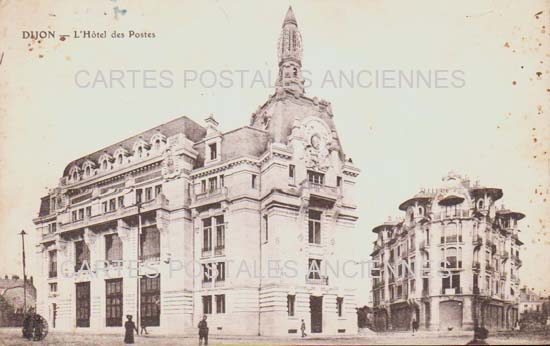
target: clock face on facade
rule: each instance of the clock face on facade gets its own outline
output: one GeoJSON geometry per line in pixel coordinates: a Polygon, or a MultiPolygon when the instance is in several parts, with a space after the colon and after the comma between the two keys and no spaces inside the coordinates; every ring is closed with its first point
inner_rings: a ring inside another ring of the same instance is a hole
{"type": "Polygon", "coordinates": [[[310,142],[311,142],[312,147],[318,150],[321,142],[321,138],[319,134],[315,133],[316,134],[312,135],[310,142]]]}

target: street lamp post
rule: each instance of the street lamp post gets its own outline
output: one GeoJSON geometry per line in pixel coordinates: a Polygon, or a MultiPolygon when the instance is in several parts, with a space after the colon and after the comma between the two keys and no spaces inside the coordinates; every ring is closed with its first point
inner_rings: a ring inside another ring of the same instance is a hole
{"type": "Polygon", "coordinates": [[[22,241],[22,255],[23,275],[23,284],[24,294],[23,313],[26,314],[26,262],[24,237],[26,233],[23,229],[19,234],[21,235],[22,241]]]}
{"type": "Polygon", "coordinates": [[[140,327],[140,270],[140,266],[141,234],[142,223],[141,216],[141,210],[142,204],[140,200],[136,203],[138,210],[138,217],[137,240],[137,270],[137,285],[136,308],[137,306],[136,313],[136,322],[137,330],[136,334],[139,335],[140,327]]]}

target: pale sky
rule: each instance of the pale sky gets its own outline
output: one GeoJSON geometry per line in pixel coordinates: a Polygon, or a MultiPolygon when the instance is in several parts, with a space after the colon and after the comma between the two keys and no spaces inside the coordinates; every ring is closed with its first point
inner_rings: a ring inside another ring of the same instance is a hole
{"type": "MultiPolygon", "coordinates": [[[[184,114],[200,122],[211,112],[226,131],[249,123],[251,113],[274,91],[271,87],[205,87],[196,82],[185,85],[185,71],[261,71],[263,77],[277,72],[277,40],[288,5],[293,6],[304,43],[303,68],[309,71],[313,84],[305,94],[330,100],[344,151],[362,171],[358,179],[359,216],[356,248],[350,250],[358,258],[368,260],[374,238],[371,229],[391,216],[401,216],[398,205],[424,187],[437,187],[450,169],[488,186],[503,188],[505,206],[528,215],[520,222],[523,266],[520,272],[521,283],[550,293],[550,277],[546,266],[550,261],[550,116],[549,1],[335,1],[142,1],[106,0],[98,1],[0,1],[0,91],[0,255],[0,275],[21,273],[19,230],[35,233],[32,219],[38,214],[39,198],[56,185],[67,162],[184,114]],[[366,70],[372,71],[389,70],[412,71],[463,70],[465,84],[463,88],[395,88],[318,86],[326,71],[351,73],[366,70]],[[78,88],[74,75],[82,69],[95,76],[98,70],[108,75],[110,70],[138,70],[171,71],[173,84],[171,88],[113,87],[78,88]],[[46,39],[40,43],[22,39],[22,30],[54,30],[58,34],[72,34],[74,30],[119,31],[154,32],[156,38],[90,39],[46,39]],[[114,17],[113,6],[127,12],[114,17]]],[[[368,293],[367,282],[361,289],[368,293]]]]}

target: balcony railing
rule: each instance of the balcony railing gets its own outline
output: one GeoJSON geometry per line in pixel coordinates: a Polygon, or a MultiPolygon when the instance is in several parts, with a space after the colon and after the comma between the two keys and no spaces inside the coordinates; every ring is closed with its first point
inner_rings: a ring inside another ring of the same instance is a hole
{"type": "Polygon", "coordinates": [[[340,193],[340,189],[332,186],[328,186],[323,184],[306,181],[303,185],[305,189],[307,189],[310,195],[318,196],[324,199],[335,200],[337,199],[340,193]]]}
{"type": "Polygon", "coordinates": [[[48,278],[57,278],[57,271],[49,271],[48,274],[48,278]]]}
{"type": "Polygon", "coordinates": [[[461,294],[462,292],[461,286],[456,288],[442,288],[441,290],[441,294],[444,295],[448,295],[461,294]]]}
{"type": "Polygon", "coordinates": [[[212,255],[212,248],[210,247],[206,248],[202,248],[201,250],[201,253],[202,257],[208,257],[212,255]]]}
{"type": "Polygon", "coordinates": [[[151,261],[156,262],[160,261],[160,253],[154,253],[156,254],[141,255],[140,257],[141,261],[151,261]]]}
{"type": "Polygon", "coordinates": [[[451,212],[447,212],[433,213],[433,219],[436,220],[441,220],[453,218],[467,218],[471,216],[470,211],[468,210],[458,210],[451,212]]]}
{"type": "Polygon", "coordinates": [[[322,285],[328,285],[328,276],[323,276],[317,277],[317,278],[309,275],[305,275],[305,280],[307,284],[322,285]]]}
{"type": "Polygon", "coordinates": [[[494,267],[492,265],[488,264],[485,265],[485,270],[488,271],[492,271],[490,272],[494,271],[494,267]]]}
{"type": "Polygon", "coordinates": [[[476,270],[480,270],[481,266],[479,262],[475,261],[474,263],[473,261],[472,268],[472,269],[476,270]]]}

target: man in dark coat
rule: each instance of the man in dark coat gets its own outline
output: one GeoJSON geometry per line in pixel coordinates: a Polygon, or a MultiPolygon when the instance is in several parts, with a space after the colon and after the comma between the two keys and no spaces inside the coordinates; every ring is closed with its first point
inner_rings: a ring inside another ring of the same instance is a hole
{"type": "Polygon", "coordinates": [[[138,332],[137,328],[135,324],[132,320],[132,315],[127,315],[127,320],[124,325],[125,329],[125,334],[124,343],[127,344],[133,344],[134,342],[134,331],[135,329],[136,333],[138,332]]]}
{"type": "Polygon", "coordinates": [[[204,338],[205,345],[208,345],[208,333],[209,331],[208,326],[206,321],[207,317],[205,314],[202,319],[199,323],[198,325],[199,333],[199,345],[202,345],[202,341],[204,338]]]}

